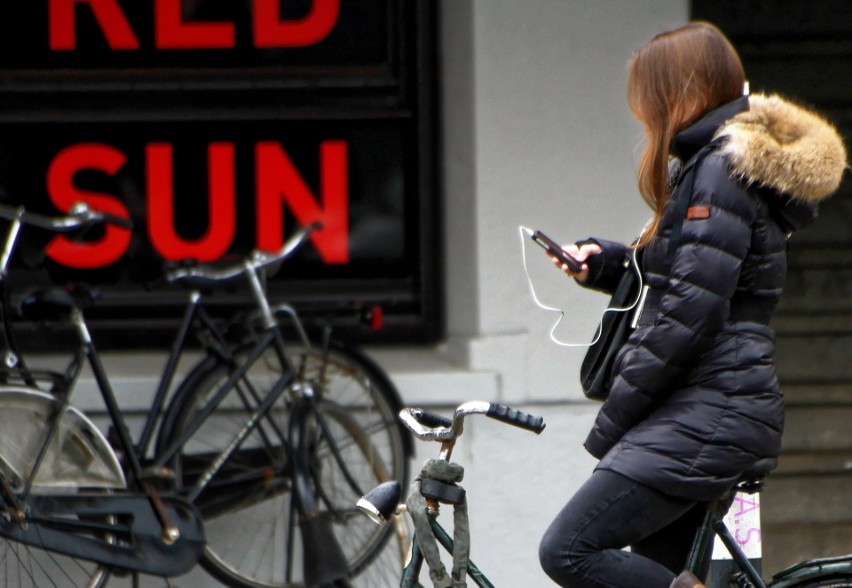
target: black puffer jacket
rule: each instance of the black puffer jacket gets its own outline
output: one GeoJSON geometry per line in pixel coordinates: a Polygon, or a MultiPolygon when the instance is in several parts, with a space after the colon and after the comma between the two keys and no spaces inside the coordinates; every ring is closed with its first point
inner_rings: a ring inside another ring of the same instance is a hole
{"type": "MultiPolygon", "coordinates": [[[[730,103],[712,112],[678,135],[673,151],[684,162],[656,239],[643,249],[643,278],[651,289],[641,322],[615,360],[613,384],[584,446],[600,461],[598,468],[609,469],[674,496],[708,501],[720,497],[757,459],[779,455],[784,412],[782,398],[773,363],[774,333],[767,324],[784,286],[786,271],[786,241],[789,233],[814,220],[817,201],[836,191],[847,162],[844,147],[836,131],[819,117],[777,97],[753,96],[730,103]],[[674,203],[690,183],[683,180],[694,165],[694,183],[688,213],[670,270],[665,265],[669,234],[675,218],[674,203]],[[694,155],[711,141],[718,147],[696,161],[694,155]]],[[[603,250],[586,285],[609,291],[621,275],[626,246],[601,240],[603,250]]]]}

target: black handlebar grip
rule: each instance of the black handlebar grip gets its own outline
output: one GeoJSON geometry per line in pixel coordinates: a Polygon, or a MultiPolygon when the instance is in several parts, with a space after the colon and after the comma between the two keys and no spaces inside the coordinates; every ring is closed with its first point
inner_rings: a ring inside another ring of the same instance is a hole
{"type": "Polygon", "coordinates": [[[487,416],[506,423],[540,434],[546,426],[542,417],[534,416],[511,408],[501,404],[491,403],[487,411],[487,416]]]}
{"type": "Polygon", "coordinates": [[[416,410],[412,411],[412,415],[417,421],[425,426],[434,428],[437,427],[452,427],[452,420],[433,413],[426,412],[420,409],[416,410]]]}

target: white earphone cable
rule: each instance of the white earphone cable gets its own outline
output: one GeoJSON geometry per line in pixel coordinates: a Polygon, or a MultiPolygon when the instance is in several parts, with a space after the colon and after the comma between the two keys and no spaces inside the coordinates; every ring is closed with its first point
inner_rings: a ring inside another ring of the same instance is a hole
{"type": "Polygon", "coordinates": [[[558,345],[566,347],[588,347],[597,343],[601,335],[604,316],[609,312],[628,312],[638,306],[644,290],[641,270],[638,263],[635,248],[630,254],[630,271],[635,271],[638,277],[639,285],[635,299],[626,307],[608,307],[603,311],[594,336],[592,342],[569,342],[561,341],[555,336],[555,332],[565,315],[565,311],[545,304],[540,300],[536,292],[528,269],[526,257],[526,242],[525,235],[531,237],[533,232],[530,228],[520,225],[519,232],[521,243],[523,268],[534,303],[541,309],[551,312],[556,312],[560,315],[550,330],[549,335],[550,339],[558,345]]]}

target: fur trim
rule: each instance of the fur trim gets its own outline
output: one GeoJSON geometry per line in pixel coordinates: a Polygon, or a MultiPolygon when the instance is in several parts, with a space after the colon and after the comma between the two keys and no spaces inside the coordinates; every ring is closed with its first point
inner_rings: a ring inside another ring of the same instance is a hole
{"type": "Polygon", "coordinates": [[[841,137],[832,125],[816,114],[773,95],[769,96],[754,94],[749,97],[750,109],[737,115],[721,127],[715,136],[727,138],[721,151],[729,157],[734,175],[748,182],[770,187],[781,193],[807,201],[818,201],[828,197],[838,189],[844,171],[847,166],[846,153],[841,137]]]}

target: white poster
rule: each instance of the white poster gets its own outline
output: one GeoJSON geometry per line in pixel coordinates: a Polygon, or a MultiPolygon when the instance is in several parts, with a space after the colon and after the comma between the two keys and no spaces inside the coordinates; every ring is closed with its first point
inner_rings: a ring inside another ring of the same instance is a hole
{"type": "MultiPolygon", "coordinates": [[[[760,508],[759,494],[753,494],[737,493],[732,505],[724,519],[726,525],[747,558],[752,559],[760,559],[762,554],[761,547],[760,508]]],[[[716,560],[733,559],[722,542],[717,535],[715,539],[712,559],[716,560]]]]}

